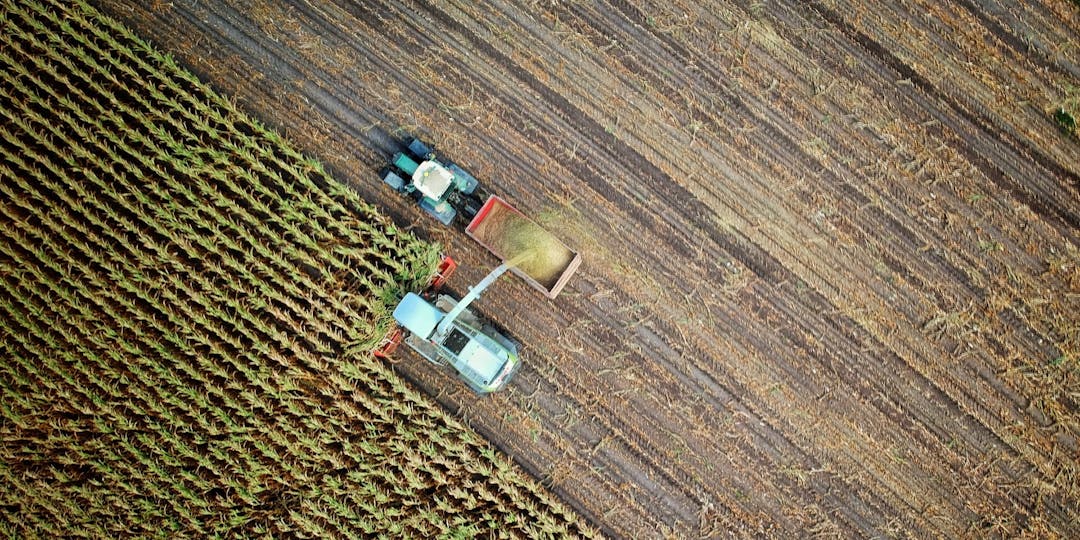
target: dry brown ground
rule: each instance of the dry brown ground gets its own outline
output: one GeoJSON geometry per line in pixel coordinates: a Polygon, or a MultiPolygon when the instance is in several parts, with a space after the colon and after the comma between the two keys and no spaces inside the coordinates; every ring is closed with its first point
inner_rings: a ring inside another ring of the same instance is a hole
{"type": "Polygon", "coordinates": [[[1080,118],[1080,6],[1068,0],[871,3],[843,0],[762,2],[608,1],[387,2],[218,0],[101,1],[103,7],[302,145],[402,222],[445,244],[464,266],[453,283],[460,289],[498,262],[461,233],[444,229],[380,185],[374,173],[392,148],[390,134],[404,130],[421,135],[584,254],[582,269],[559,298],[550,302],[515,278],[502,279],[481,301],[481,309],[524,343],[526,367],[506,393],[479,400],[454,379],[407,354],[397,366],[606,531],[624,537],[793,536],[1077,536],[1080,513],[1080,365],[1080,140],[1059,130],[1052,116],[1061,106],[1080,118]]]}

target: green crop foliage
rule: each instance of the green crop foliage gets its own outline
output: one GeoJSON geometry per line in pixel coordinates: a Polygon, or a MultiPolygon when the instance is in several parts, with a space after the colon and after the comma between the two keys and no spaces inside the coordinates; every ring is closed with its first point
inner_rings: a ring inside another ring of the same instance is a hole
{"type": "Polygon", "coordinates": [[[120,25],[80,0],[28,0],[0,4],[0,337],[0,535],[7,537],[383,537],[597,536],[595,532],[501,455],[368,353],[392,326],[391,309],[404,292],[424,287],[437,265],[439,248],[403,232],[312,160],[120,25]]]}

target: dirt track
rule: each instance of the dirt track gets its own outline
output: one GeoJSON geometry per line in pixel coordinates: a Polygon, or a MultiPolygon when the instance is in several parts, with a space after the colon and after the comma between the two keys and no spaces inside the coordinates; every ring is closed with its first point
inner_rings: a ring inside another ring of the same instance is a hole
{"type": "Polygon", "coordinates": [[[1019,7],[988,2],[900,2],[868,12],[861,2],[836,1],[762,3],[622,2],[407,2],[297,1],[284,9],[259,1],[103,2],[101,6],[330,165],[364,195],[422,234],[445,243],[463,266],[453,284],[461,289],[498,262],[460,232],[449,232],[392,194],[375,177],[398,129],[422,135],[487,185],[584,253],[584,265],[553,303],[515,278],[504,279],[481,300],[481,309],[524,344],[526,366],[508,392],[480,401],[447,375],[406,354],[397,366],[612,536],[863,536],[1072,535],[1080,516],[1080,422],[1080,253],[1080,142],[1054,125],[1053,112],[1063,105],[1080,108],[1080,6],[1061,0],[1019,7]]]}

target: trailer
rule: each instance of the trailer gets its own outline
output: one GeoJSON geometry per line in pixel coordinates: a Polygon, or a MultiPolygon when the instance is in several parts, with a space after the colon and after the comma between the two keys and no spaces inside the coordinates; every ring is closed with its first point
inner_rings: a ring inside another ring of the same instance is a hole
{"type": "Polygon", "coordinates": [[[495,255],[503,262],[515,260],[510,270],[552,300],[557,296],[581,263],[580,255],[499,196],[493,195],[483,198],[484,191],[478,180],[453,162],[437,157],[432,146],[414,138],[409,138],[400,151],[395,153],[381,173],[382,180],[400,194],[413,198],[426,213],[445,225],[468,220],[465,230],[468,235],[495,255]]]}
{"type": "Polygon", "coordinates": [[[503,261],[518,261],[509,270],[553,300],[564,287],[581,262],[580,254],[566,246],[563,242],[498,196],[492,195],[487,199],[466,228],[466,234],[503,261]]]}

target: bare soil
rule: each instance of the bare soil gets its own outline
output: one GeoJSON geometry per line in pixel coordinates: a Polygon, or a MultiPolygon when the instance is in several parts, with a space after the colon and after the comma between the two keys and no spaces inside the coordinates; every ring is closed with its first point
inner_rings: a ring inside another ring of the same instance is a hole
{"type": "Polygon", "coordinates": [[[336,175],[418,234],[444,243],[462,266],[450,286],[462,289],[499,262],[460,231],[446,229],[380,184],[375,172],[394,150],[394,134],[420,135],[584,256],[584,263],[558,299],[549,302],[518,278],[503,279],[481,300],[480,309],[524,345],[525,366],[508,391],[480,400],[449,375],[406,353],[396,367],[505,451],[611,536],[1056,537],[1080,536],[1080,420],[1080,141],[1054,121],[1059,110],[1080,116],[1080,7],[1070,1],[865,3],[846,0],[699,3],[680,0],[579,2],[471,1],[394,2],[221,0],[101,1],[101,6],[332,167],[336,175]]]}

